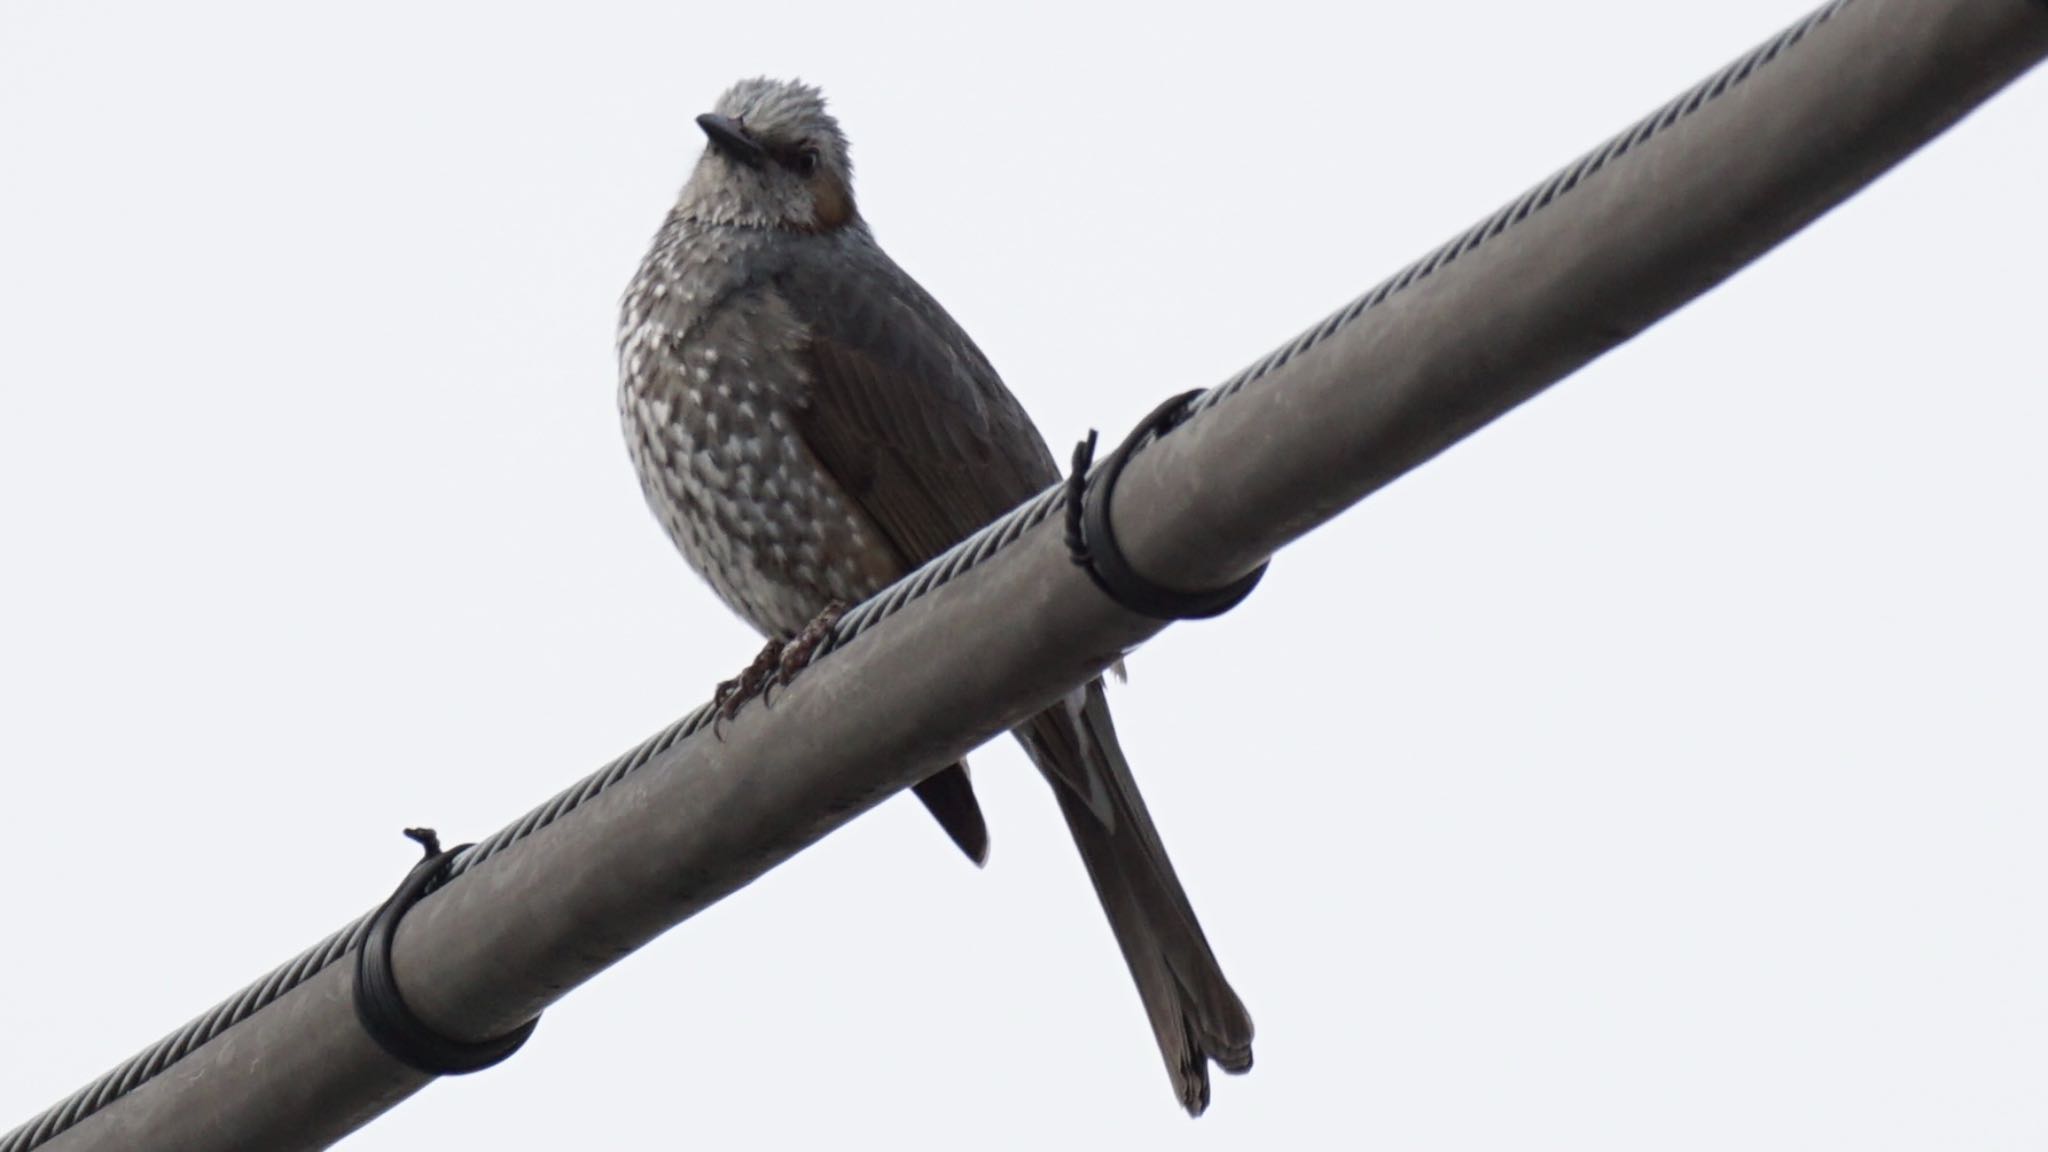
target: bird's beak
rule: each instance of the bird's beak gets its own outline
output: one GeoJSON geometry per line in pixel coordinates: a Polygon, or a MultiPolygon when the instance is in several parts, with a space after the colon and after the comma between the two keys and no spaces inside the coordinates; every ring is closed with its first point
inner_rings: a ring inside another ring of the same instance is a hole
{"type": "Polygon", "coordinates": [[[763,147],[750,136],[739,122],[729,117],[713,113],[707,113],[697,117],[696,122],[706,135],[712,145],[729,158],[749,168],[761,168],[769,157],[763,147]]]}

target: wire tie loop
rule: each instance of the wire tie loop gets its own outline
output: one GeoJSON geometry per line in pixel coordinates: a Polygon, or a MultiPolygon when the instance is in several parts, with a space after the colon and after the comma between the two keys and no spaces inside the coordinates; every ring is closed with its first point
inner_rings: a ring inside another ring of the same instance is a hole
{"type": "Polygon", "coordinates": [[[396,930],[405,912],[441,883],[454,856],[471,845],[465,844],[443,852],[434,829],[408,827],[404,834],[420,843],[425,854],[376,913],[356,957],[353,988],[355,1013],[364,1030],[388,1055],[411,1068],[434,1076],[467,1074],[493,1066],[520,1049],[537,1026],[538,1016],[502,1036],[479,1042],[463,1041],[437,1032],[414,1014],[398,988],[390,953],[396,930]]]}
{"type": "Polygon", "coordinates": [[[1111,496],[1124,464],[1138,447],[1164,436],[1188,417],[1191,402],[1204,393],[1199,388],[1167,399],[1135,427],[1091,476],[1090,471],[1098,436],[1093,428],[1074,451],[1065,494],[1065,539],[1071,560],[1086,571],[1094,583],[1117,604],[1137,614],[1161,620],[1205,619],[1223,614],[1241,603],[1259,583],[1270,562],[1264,563],[1225,587],[1203,592],[1185,592],[1156,583],[1137,572],[1118,546],[1110,521],[1111,496]]]}

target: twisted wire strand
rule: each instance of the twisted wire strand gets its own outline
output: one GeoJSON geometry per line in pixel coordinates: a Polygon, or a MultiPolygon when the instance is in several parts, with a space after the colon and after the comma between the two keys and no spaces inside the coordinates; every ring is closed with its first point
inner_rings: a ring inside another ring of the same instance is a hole
{"type": "Polygon", "coordinates": [[[1334,335],[1368,310],[1430,276],[1564,196],[1593,175],[1734,88],[1850,5],[1854,0],[1833,0],[1684,92],[1599,147],[1578,158],[1481,221],[1414,262],[1295,338],[1191,403],[1190,417],[1223,401],[1334,335]]]}
{"type": "MultiPolygon", "coordinates": [[[[1329,338],[1390,297],[1423,280],[1566,195],[1602,169],[1736,87],[1856,0],[1832,0],[1507,204],[1191,403],[1191,420],[1329,338]]],[[[359,947],[374,912],[368,912],[1,1138],[0,1152],[32,1152],[115,1100],[143,1084],[359,947]]],[[[903,607],[980,565],[1055,514],[1061,505],[1063,484],[1051,487],[846,613],[819,648],[819,656],[844,647],[903,607]]],[[[452,860],[445,885],[577,808],[710,724],[716,711],[707,702],[452,860]]]]}

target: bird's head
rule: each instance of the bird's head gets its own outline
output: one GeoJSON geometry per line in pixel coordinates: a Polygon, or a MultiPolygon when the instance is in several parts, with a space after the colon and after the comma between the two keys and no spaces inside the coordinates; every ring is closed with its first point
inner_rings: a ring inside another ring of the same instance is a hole
{"type": "Polygon", "coordinates": [[[859,219],[851,187],[851,166],[846,139],[817,88],[798,82],[755,78],[736,83],[718,101],[713,111],[696,118],[708,144],[680,197],[678,209],[707,223],[827,233],[859,219]]]}

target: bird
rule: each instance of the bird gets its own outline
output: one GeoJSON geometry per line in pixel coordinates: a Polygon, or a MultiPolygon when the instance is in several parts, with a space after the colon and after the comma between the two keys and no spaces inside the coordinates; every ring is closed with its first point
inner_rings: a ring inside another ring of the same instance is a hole
{"type": "MultiPolygon", "coordinates": [[[[962,327],[878,245],[854,198],[849,142],[816,86],[762,77],[736,82],[696,122],[707,142],[620,302],[618,402],[629,452],[648,505],[686,561],[768,644],[743,674],[720,687],[720,715],[801,670],[843,606],[866,598],[1061,478],[1039,430],[962,327]]],[[[1209,1064],[1239,1074],[1252,1065],[1252,1022],[1209,945],[1137,789],[1098,677],[1013,730],[1052,790],[1135,983],[1182,1107],[1199,1116],[1210,1102],[1209,1064]]],[[[945,832],[978,866],[987,860],[988,830],[963,760],[913,787],[945,832]]]]}

